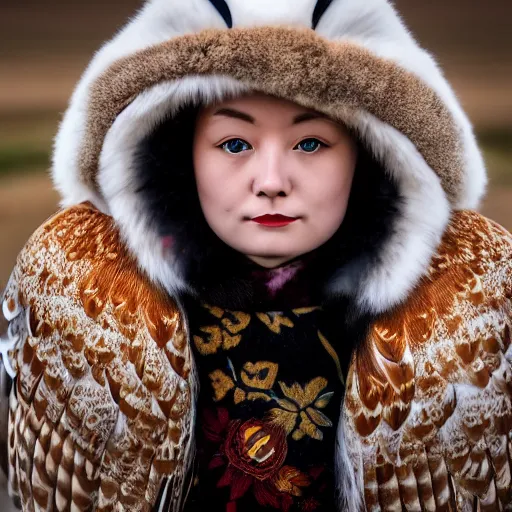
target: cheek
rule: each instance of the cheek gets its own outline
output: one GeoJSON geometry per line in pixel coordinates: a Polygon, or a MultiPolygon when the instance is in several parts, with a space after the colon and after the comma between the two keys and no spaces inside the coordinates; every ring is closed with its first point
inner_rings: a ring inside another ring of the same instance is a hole
{"type": "Polygon", "coordinates": [[[198,194],[203,211],[209,223],[213,215],[220,215],[224,212],[230,212],[236,203],[236,198],[234,193],[236,189],[229,178],[229,169],[226,169],[218,149],[204,149],[198,148],[197,154],[194,154],[194,170],[196,181],[198,194]]]}
{"type": "Polygon", "coordinates": [[[352,184],[355,164],[352,160],[339,160],[336,162],[327,162],[326,165],[318,166],[317,170],[321,168],[321,173],[317,173],[308,185],[306,189],[310,195],[306,196],[310,206],[311,220],[314,223],[320,225],[329,230],[336,230],[341,223],[346,212],[352,184]],[[340,168],[339,161],[344,161],[346,165],[340,168]]]}
{"type": "Polygon", "coordinates": [[[348,201],[353,177],[353,173],[348,172],[344,169],[340,170],[339,166],[328,169],[325,169],[321,176],[315,176],[308,189],[311,193],[311,199],[315,206],[321,210],[331,211],[343,209],[348,201]]]}

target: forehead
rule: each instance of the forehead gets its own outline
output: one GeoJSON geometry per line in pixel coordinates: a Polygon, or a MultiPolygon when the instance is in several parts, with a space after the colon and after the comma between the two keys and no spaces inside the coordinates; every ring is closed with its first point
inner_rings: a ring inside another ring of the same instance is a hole
{"type": "MultiPolygon", "coordinates": [[[[213,117],[220,109],[227,109],[238,110],[248,114],[255,118],[264,117],[270,114],[278,114],[281,116],[294,117],[300,114],[311,113],[316,113],[316,111],[302,106],[291,101],[259,93],[253,93],[228,99],[205,107],[202,111],[202,116],[213,117]]],[[[320,116],[325,117],[323,114],[317,113],[320,116]]]]}

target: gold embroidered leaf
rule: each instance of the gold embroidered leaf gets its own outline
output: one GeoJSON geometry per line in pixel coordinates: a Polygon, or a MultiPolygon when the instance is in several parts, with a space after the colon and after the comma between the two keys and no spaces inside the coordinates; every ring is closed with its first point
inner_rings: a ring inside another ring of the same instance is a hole
{"type": "Polygon", "coordinates": [[[303,431],[299,429],[298,429],[293,432],[292,439],[296,441],[299,441],[304,438],[306,434],[303,431]]]}
{"type": "Polygon", "coordinates": [[[290,386],[287,386],[284,382],[280,381],[279,385],[284,395],[290,399],[295,401],[299,406],[303,396],[304,392],[298,383],[294,383],[290,386]]]}
{"type": "Polygon", "coordinates": [[[233,380],[223,372],[220,370],[216,370],[209,374],[214,392],[215,396],[215,401],[219,401],[223,399],[229,391],[235,387],[233,380]]]}
{"type": "Polygon", "coordinates": [[[267,402],[271,401],[273,399],[269,396],[262,392],[249,392],[247,396],[247,399],[251,401],[259,400],[263,400],[267,402]]]}
{"type": "Polygon", "coordinates": [[[234,403],[238,405],[240,403],[246,400],[246,392],[242,390],[239,388],[238,387],[235,391],[234,396],[234,403]]]}
{"type": "Polygon", "coordinates": [[[303,402],[302,407],[306,407],[308,405],[314,402],[319,393],[326,387],[328,383],[326,379],[322,377],[317,377],[309,382],[306,386],[304,398],[303,402]]]}
{"type": "Polygon", "coordinates": [[[312,307],[308,307],[298,308],[292,310],[293,313],[298,316],[310,313],[316,310],[320,309],[320,307],[316,306],[312,307]]]}
{"type": "Polygon", "coordinates": [[[330,419],[325,415],[321,412],[317,410],[310,407],[305,410],[311,419],[316,425],[324,427],[331,427],[332,423],[330,419]]]}
{"type": "Polygon", "coordinates": [[[340,361],[338,355],[336,351],[327,338],[319,331],[317,331],[318,337],[322,345],[332,359],[335,365],[337,370],[338,376],[343,385],[345,385],[345,380],[342,369],[340,361]]]}
{"type": "Polygon", "coordinates": [[[222,332],[223,345],[223,349],[225,350],[229,350],[236,347],[240,342],[243,336],[239,335],[232,336],[225,332],[226,331],[222,332]]]}
{"type": "Polygon", "coordinates": [[[284,411],[286,410],[274,408],[267,412],[267,418],[268,422],[274,425],[282,428],[286,431],[287,435],[291,433],[294,430],[298,416],[298,414],[294,412],[284,411]]]}
{"type": "Polygon", "coordinates": [[[220,328],[216,326],[210,326],[208,327],[202,327],[201,331],[208,334],[208,338],[204,338],[200,336],[194,336],[193,339],[197,349],[201,355],[210,355],[216,353],[222,343],[222,334],[220,328]]]}
{"type": "Polygon", "coordinates": [[[313,379],[303,388],[297,383],[292,384],[291,386],[287,386],[284,382],[279,382],[281,389],[286,397],[294,401],[303,409],[313,403],[320,392],[326,387],[328,383],[326,379],[322,377],[318,377],[313,379]]]}
{"type": "Polygon", "coordinates": [[[204,304],[203,307],[209,311],[212,315],[219,319],[223,317],[224,313],[224,310],[220,308],[215,306],[211,306],[207,304],[204,304]]]}
{"type": "Polygon", "coordinates": [[[297,405],[291,401],[290,401],[286,399],[278,399],[276,400],[280,407],[290,412],[293,412],[298,413],[299,409],[297,405]]]}
{"type": "Polygon", "coordinates": [[[271,314],[260,313],[256,313],[256,315],[273,333],[280,334],[281,330],[281,326],[285,326],[290,328],[294,328],[294,323],[288,318],[282,315],[277,313],[271,314]]]}
{"type": "Polygon", "coordinates": [[[314,406],[321,409],[326,407],[329,403],[331,399],[334,394],[334,392],[329,392],[320,396],[315,402],[314,406]]]}
{"type": "Polygon", "coordinates": [[[232,334],[236,334],[245,329],[249,325],[251,317],[249,314],[243,312],[237,311],[232,311],[231,314],[235,319],[235,322],[226,317],[222,318],[222,323],[225,328],[232,334]]]}
{"type": "Polygon", "coordinates": [[[306,413],[303,410],[300,414],[301,422],[299,426],[300,431],[312,438],[318,440],[323,440],[323,434],[316,426],[308,417],[306,413]]]}

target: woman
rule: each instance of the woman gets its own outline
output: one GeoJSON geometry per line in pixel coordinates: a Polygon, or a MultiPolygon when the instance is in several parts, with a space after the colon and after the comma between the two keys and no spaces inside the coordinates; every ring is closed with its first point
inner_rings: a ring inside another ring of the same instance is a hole
{"type": "Polygon", "coordinates": [[[133,21],[96,55],[74,94],[56,140],[53,175],[65,208],[36,231],[20,255],[4,296],[3,312],[10,325],[1,345],[5,371],[15,379],[9,398],[9,491],[26,510],[151,510],[497,510],[511,504],[509,435],[512,428],[510,383],[511,237],[501,228],[473,211],[485,189],[485,170],[470,125],[432,58],[418,47],[386,0],[348,0],[287,2],[151,0],[133,21]]]}

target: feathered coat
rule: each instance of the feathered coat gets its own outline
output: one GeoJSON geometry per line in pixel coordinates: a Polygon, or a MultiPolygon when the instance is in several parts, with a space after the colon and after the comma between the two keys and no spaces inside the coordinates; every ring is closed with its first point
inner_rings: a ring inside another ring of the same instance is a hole
{"type": "MultiPolygon", "coordinates": [[[[182,509],[193,455],[196,382],[186,314],[178,298],[182,292],[196,293],[197,268],[202,267],[200,220],[181,216],[186,206],[179,188],[189,175],[178,160],[166,172],[171,195],[155,194],[165,188],[141,172],[141,150],[159,127],[186,105],[210,102],[248,91],[262,91],[323,112],[352,128],[396,191],[393,206],[383,218],[371,201],[364,205],[372,242],[340,263],[326,285],[331,297],[350,297],[354,314],[373,318],[354,348],[338,430],[337,465],[341,511],[500,510],[512,506],[511,480],[512,382],[511,352],[512,238],[505,230],[469,209],[476,207],[486,185],[484,165],[467,118],[431,56],[417,45],[387,0],[150,0],[124,29],[96,54],[74,93],[56,139],[52,174],[65,208],[37,230],[21,253],[4,295],[3,314],[10,326],[0,341],[4,369],[14,380],[9,396],[8,464],[10,493],[28,510],[150,510],[154,504],[171,503],[171,510],[182,509]],[[170,234],[174,241],[170,249],[164,241],[170,234]]],[[[9,386],[5,373],[1,378],[7,393],[9,386]]]]}

